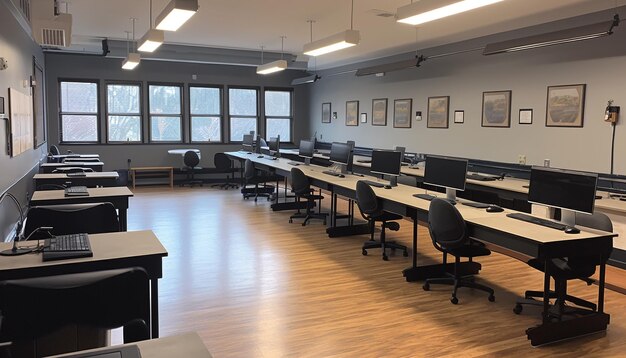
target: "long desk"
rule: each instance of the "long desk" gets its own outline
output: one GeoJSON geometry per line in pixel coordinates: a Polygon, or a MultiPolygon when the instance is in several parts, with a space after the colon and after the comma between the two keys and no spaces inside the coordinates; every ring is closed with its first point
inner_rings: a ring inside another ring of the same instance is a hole
{"type": "Polygon", "coordinates": [[[99,154],[61,154],[57,155],[48,155],[48,162],[52,163],[56,163],[61,162],[65,159],[68,158],[80,158],[91,159],[100,158],[99,154]]]}
{"type": "Polygon", "coordinates": [[[68,163],[41,163],[40,168],[42,173],[52,173],[55,169],[65,167],[79,167],[90,168],[94,171],[98,172],[102,172],[104,164],[103,162],[72,162],[68,163]]]}
{"type": "Polygon", "coordinates": [[[34,175],[34,180],[35,188],[46,184],[63,185],[69,182],[74,186],[80,186],[95,187],[99,186],[108,187],[115,186],[119,175],[117,172],[89,172],[84,175],[79,177],[75,176],[67,176],[67,174],[57,173],[39,173],[34,175]]]}
{"type": "MultiPolygon", "coordinates": [[[[560,231],[508,218],[506,214],[515,211],[507,210],[501,213],[488,213],[484,210],[458,204],[457,207],[466,221],[472,237],[533,257],[541,259],[545,263],[544,290],[549,292],[550,284],[549,267],[547,263],[550,258],[567,256],[575,252],[599,253],[603,258],[603,263],[600,267],[598,291],[598,312],[589,316],[556,323],[550,321],[548,312],[549,300],[547,295],[544,299],[544,310],[542,324],[527,330],[527,335],[534,346],[588,333],[605,330],[609,321],[609,315],[603,312],[605,276],[605,263],[611,252],[614,233],[603,232],[581,228],[580,234],[566,234],[560,231]]],[[[381,201],[384,209],[411,218],[413,222],[413,231],[412,266],[404,270],[403,274],[407,281],[415,281],[440,274],[446,269],[440,265],[417,266],[417,221],[427,222],[429,202],[412,196],[417,193],[426,193],[423,189],[400,184],[392,189],[373,188],[376,194],[381,201]]],[[[312,185],[331,191],[333,197],[340,195],[351,199],[355,198],[356,182],[364,178],[360,176],[348,174],[343,179],[322,173],[326,168],[313,165],[307,166],[298,166],[311,180],[312,185]]],[[[257,157],[257,155],[243,152],[228,152],[229,157],[241,160],[250,159],[258,169],[271,169],[282,175],[289,176],[292,167],[286,159],[272,160],[257,157]]],[[[473,262],[465,268],[467,272],[477,272],[480,268],[480,264],[473,262]]],[[[336,203],[331,203],[331,217],[336,213],[336,203]]],[[[331,219],[331,227],[337,224],[331,219]]]]}
{"type": "Polygon", "coordinates": [[[35,191],[30,202],[30,206],[41,205],[48,205],[71,204],[84,203],[107,202],[111,202],[117,210],[118,208],[120,224],[122,231],[127,231],[127,212],[129,205],[129,198],[135,195],[126,187],[108,187],[106,188],[88,188],[89,196],[84,196],[64,197],[64,190],[35,191]]]}
{"type": "MultiPolygon", "coordinates": [[[[8,256],[0,258],[0,280],[21,279],[66,274],[133,267],[137,266],[145,269],[151,282],[150,286],[151,294],[151,321],[149,325],[152,329],[152,337],[157,338],[159,333],[158,316],[158,279],[162,277],[162,258],[169,255],[152,231],[137,231],[88,235],[93,253],[93,257],[43,262],[40,254],[30,254],[18,256],[8,256]]],[[[11,248],[11,243],[0,243],[0,250],[11,248]]],[[[32,241],[19,243],[18,247],[22,245],[26,246],[33,245],[32,241]]]]}

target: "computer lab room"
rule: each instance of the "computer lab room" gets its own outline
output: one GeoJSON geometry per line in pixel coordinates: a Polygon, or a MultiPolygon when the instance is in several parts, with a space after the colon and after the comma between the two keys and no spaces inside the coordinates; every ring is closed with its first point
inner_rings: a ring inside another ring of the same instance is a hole
{"type": "Polygon", "coordinates": [[[620,357],[626,350],[626,48],[625,0],[72,0],[0,0],[0,358],[67,357],[127,358],[290,357],[620,357]]]}

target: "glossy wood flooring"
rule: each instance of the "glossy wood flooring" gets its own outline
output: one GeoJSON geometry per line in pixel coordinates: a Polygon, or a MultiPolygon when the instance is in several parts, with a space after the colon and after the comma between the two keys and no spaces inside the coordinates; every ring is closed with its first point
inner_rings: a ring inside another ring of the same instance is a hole
{"type": "MultiPolygon", "coordinates": [[[[238,191],[204,188],[165,189],[145,188],[136,190],[129,209],[129,230],[152,229],[170,253],[164,260],[164,276],[160,283],[160,322],[162,336],[197,330],[214,357],[461,357],[522,356],[531,357],[624,356],[626,351],[626,296],[612,291],[606,291],[606,311],[612,315],[608,332],[533,349],[525,336],[525,329],[540,322],[538,308],[527,308],[519,317],[512,312],[515,300],[527,289],[541,289],[543,276],[519,261],[497,253],[481,259],[483,269],[477,280],[496,289],[496,303],[488,302],[486,293],[465,288],[459,290],[459,305],[450,304],[451,286],[433,284],[431,292],[423,292],[421,283],[406,283],[400,271],[410,265],[411,257],[405,258],[399,252],[386,262],[381,259],[379,250],[372,250],[369,256],[362,256],[360,246],[367,236],[328,239],[321,222],[315,221],[303,228],[299,223],[288,224],[289,212],[272,212],[266,199],[244,201],[238,191]]],[[[438,262],[441,258],[431,245],[426,227],[419,227],[419,262],[438,262]]],[[[569,292],[594,301],[598,288],[574,281],[569,292]]],[[[411,246],[411,221],[403,221],[400,232],[391,232],[388,237],[411,246]]]]}

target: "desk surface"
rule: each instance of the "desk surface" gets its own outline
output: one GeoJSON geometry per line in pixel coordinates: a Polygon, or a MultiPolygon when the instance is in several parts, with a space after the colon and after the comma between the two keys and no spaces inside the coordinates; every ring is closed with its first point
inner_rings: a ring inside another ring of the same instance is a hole
{"type": "Polygon", "coordinates": [[[65,197],[64,190],[35,191],[30,201],[34,203],[41,201],[54,200],[65,200],[63,199],[71,200],[79,198],[95,198],[118,197],[131,197],[134,195],[131,190],[124,186],[118,187],[94,188],[87,188],[89,196],[80,197],[82,196],[65,197]]]}
{"type": "Polygon", "coordinates": [[[34,180],[57,179],[97,179],[118,179],[120,175],[116,172],[86,172],[84,176],[77,176],[71,177],[66,174],[62,173],[39,173],[34,175],[34,180]]]}
{"type": "Polygon", "coordinates": [[[44,167],[55,167],[53,168],[62,167],[77,167],[84,166],[82,167],[97,166],[103,166],[104,164],[105,163],[99,161],[97,162],[76,162],[54,163],[43,163],[39,166],[44,167]]]}
{"type": "Polygon", "coordinates": [[[56,159],[75,158],[100,158],[99,154],[61,154],[57,155],[51,155],[48,157],[56,159]]]}

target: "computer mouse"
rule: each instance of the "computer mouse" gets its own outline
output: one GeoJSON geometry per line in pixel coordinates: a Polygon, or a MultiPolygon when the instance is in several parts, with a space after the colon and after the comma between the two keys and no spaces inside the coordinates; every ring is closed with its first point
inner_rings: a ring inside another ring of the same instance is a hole
{"type": "Polygon", "coordinates": [[[491,205],[486,208],[486,212],[503,212],[504,210],[504,209],[498,206],[494,205],[491,205]]]}
{"type": "Polygon", "coordinates": [[[393,188],[389,185],[384,185],[384,189],[390,189],[393,188]]]}
{"type": "Polygon", "coordinates": [[[256,158],[265,158],[263,157],[265,156],[261,155],[256,158]]]}
{"type": "Polygon", "coordinates": [[[580,233],[580,231],[579,229],[575,227],[567,226],[565,230],[563,231],[567,234],[576,234],[580,233]]]}
{"type": "Polygon", "coordinates": [[[338,174],[337,176],[340,178],[345,178],[345,175],[343,174],[338,174]]]}

